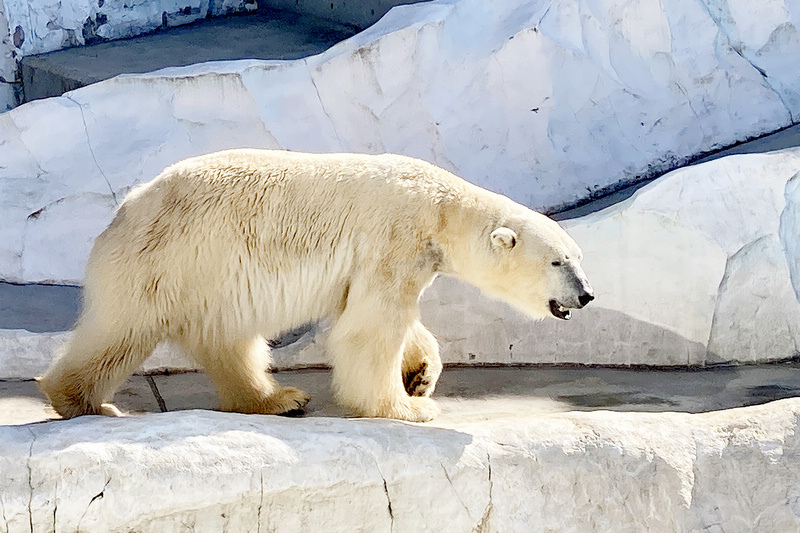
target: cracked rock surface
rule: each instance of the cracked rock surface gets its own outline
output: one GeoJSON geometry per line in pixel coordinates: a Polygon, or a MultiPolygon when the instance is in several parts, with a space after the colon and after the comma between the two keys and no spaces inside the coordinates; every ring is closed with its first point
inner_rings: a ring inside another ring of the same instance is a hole
{"type": "Polygon", "coordinates": [[[294,419],[197,411],[140,415],[121,419],[93,417],[35,425],[0,427],[3,450],[0,460],[4,486],[0,498],[4,531],[174,531],[191,528],[213,531],[380,531],[525,532],[710,531],[797,531],[800,518],[796,480],[800,475],[798,419],[800,400],[787,399],[760,406],[699,414],[610,412],[520,413],[504,417],[445,418],[437,423],[418,425],[390,421],[322,418],[294,419]]]}

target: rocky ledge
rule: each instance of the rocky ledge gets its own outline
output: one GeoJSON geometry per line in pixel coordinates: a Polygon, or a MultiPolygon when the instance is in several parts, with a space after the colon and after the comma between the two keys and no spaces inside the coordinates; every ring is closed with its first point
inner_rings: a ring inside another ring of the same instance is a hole
{"type": "Polygon", "coordinates": [[[0,428],[2,487],[0,494],[0,528],[10,533],[26,531],[335,531],[562,532],[797,531],[800,526],[800,459],[800,399],[788,399],[764,405],[703,414],[607,412],[530,413],[467,417],[445,416],[437,423],[418,425],[390,421],[323,418],[295,419],[198,411],[141,415],[122,419],[86,417],[70,421],[0,428]]]}

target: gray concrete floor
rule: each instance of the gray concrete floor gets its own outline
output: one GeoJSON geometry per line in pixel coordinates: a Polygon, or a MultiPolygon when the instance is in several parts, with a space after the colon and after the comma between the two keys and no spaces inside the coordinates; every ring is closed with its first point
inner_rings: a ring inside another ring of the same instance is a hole
{"type": "MultiPolygon", "coordinates": [[[[529,414],[601,410],[647,412],[705,412],[759,404],[800,395],[800,363],[729,367],[690,371],[593,368],[533,367],[511,368],[453,368],[445,370],[434,395],[442,409],[441,421],[476,420],[529,414]]],[[[120,409],[134,416],[138,413],[195,409],[214,409],[217,397],[209,380],[201,373],[131,377],[113,399],[120,409]]],[[[0,382],[0,425],[18,425],[46,421],[57,417],[32,381],[0,382]]],[[[343,416],[347,414],[334,404],[330,390],[330,372],[326,370],[279,371],[275,376],[281,384],[301,387],[313,396],[305,416],[343,416]]]]}
{"type": "Polygon", "coordinates": [[[22,285],[0,282],[0,329],[23,329],[35,333],[67,331],[73,327],[80,308],[80,287],[71,286],[32,284],[22,285]]]}

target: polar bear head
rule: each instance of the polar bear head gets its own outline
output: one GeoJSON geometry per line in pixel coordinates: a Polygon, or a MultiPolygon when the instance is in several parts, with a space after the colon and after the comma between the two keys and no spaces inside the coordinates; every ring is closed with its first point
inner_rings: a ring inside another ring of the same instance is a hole
{"type": "Polygon", "coordinates": [[[477,285],[490,294],[510,304],[535,319],[551,316],[565,320],[570,319],[570,309],[582,308],[595,298],[593,290],[581,266],[582,253],[579,247],[565,231],[554,221],[543,215],[528,211],[524,216],[503,220],[492,225],[484,231],[482,237],[486,263],[481,267],[483,275],[477,285]]]}

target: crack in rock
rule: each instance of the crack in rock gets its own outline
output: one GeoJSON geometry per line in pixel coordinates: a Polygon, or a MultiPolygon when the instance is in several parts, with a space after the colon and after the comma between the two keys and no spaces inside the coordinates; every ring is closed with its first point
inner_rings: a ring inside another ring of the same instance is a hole
{"type": "Polygon", "coordinates": [[[31,212],[26,218],[29,220],[35,220],[39,218],[49,207],[58,205],[68,198],[66,196],[57,199],[46,204],[35,211],[31,212]]]}
{"type": "Polygon", "coordinates": [[[89,152],[96,167],[105,181],[108,187],[115,204],[119,205],[116,195],[110,182],[99,164],[94,151],[89,134],[88,126],[86,122],[83,106],[79,103],[69,96],[63,95],[63,97],[78,106],[83,124],[89,152]]]}
{"type": "Polygon", "coordinates": [[[32,437],[31,443],[29,449],[29,455],[26,464],[28,471],[28,483],[30,490],[30,492],[27,506],[28,508],[30,532],[33,533],[34,529],[32,510],[32,503],[34,490],[32,478],[32,469],[31,464],[33,452],[33,448],[36,440],[36,435],[32,429],[28,428],[29,431],[32,437]]]}
{"type": "Polygon", "coordinates": [[[28,214],[25,220],[29,221],[38,220],[47,210],[68,200],[87,199],[104,199],[110,196],[115,203],[117,202],[116,197],[113,193],[109,194],[90,192],[80,192],[61,197],[57,199],[47,203],[38,209],[28,214]]]}
{"type": "Polygon", "coordinates": [[[715,16],[707,2],[703,1],[701,3],[709,17],[716,27],[720,35],[724,37],[727,42],[729,48],[751,66],[761,77],[764,81],[765,85],[777,96],[781,103],[788,113],[791,125],[795,123],[795,118],[790,107],[779,90],[772,84],[766,71],[757,65],[751,60],[745,56],[741,46],[741,42],[738,38],[739,44],[734,44],[734,41],[728,31],[724,28],[722,20],[715,16]]]}
{"type": "Polygon", "coordinates": [[[387,483],[385,478],[380,473],[383,483],[383,487],[387,500],[388,511],[391,521],[390,527],[390,531],[393,531],[394,523],[394,518],[391,500],[388,489],[387,483]]]}
{"type": "Polygon", "coordinates": [[[257,510],[257,532],[261,533],[261,528],[262,524],[261,520],[261,516],[263,505],[264,492],[263,475],[263,469],[260,473],[260,493],[259,504],[257,510]]]}
{"type": "Polygon", "coordinates": [[[479,521],[473,529],[474,533],[483,533],[488,530],[488,521],[493,509],[493,503],[492,499],[493,487],[491,457],[487,451],[488,481],[489,487],[488,502],[484,513],[479,521]]]}
{"type": "Polygon", "coordinates": [[[342,140],[337,130],[336,125],[334,121],[322,100],[319,90],[313,75],[312,69],[308,63],[307,59],[302,59],[303,62],[308,70],[309,78],[314,89],[323,112],[329,120],[331,124],[332,129],[337,140],[340,148],[343,148],[342,140]]]}
{"type": "Polygon", "coordinates": [[[55,532],[57,531],[56,527],[57,521],[58,499],[58,480],[57,478],[55,485],[53,497],[53,506],[54,504],[53,513],[52,531],[55,532]]]}
{"type": "Polygon", "coordinates": [[[3,522],[5,526],[5,533],[9,533],[9,527],[8,520],[5,513],[5,506],[2,499],[0,499],[0,516],[2,516],[3,522]]]}
{"type": "Polygon", "coordinates": [[[82,521],[88,512],[89,509],[94,502],[103,498],[104,497],[104,493],[109,484],[110,484],[111,478],[109,477],[106,482],[103,488],[99,493],[92,497],[83,513],[78,521],[76,528],[77,531],[80,531],[80,526],[82,521]]]}
{"type": "Polygon", "coordinates": [[[388,485],[385,477],[382,472],[376,455],[371,454],[377,471],[382,481],[383,487],[384,492],[387,500],[387,507],[390,520],[390,531],[394,531],[394,516],[392,504],[390,495],[388,489],[388,485]]]}
{"type": "Polygon", "coordinates": [[[461,496],[452,481],[446,468],[444,464],[440,460],[440,465],[446,478],[459,502],[466,512],[468,517],[472,520],[472,517],[469,509],[461,497],[461,496]]]}
{"type": "Polygon", "coordinates": [[[551,0],[548,5],[546,9],[542,15],[533,27],[535,31],[536,30],[540,27],[544,19],[548,14],[552,7],[555,0],[551,0]]]}
{"type": "Polygon", "coordinates": [[[777,96],[789,115],[790,123],[795,124],[795,118],[789,105],[785,100],[779,89],[773,86],[766,71],[758,66],[751,60],[745,56],[740,46],[733,46],[730,41],[730,38],[726,35],[728,39],[728,43],[732,50],[745,61],[754,69],[759,73],[767,86],[777,96]]]}

